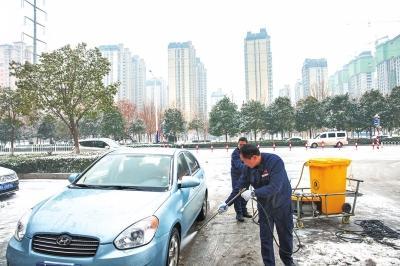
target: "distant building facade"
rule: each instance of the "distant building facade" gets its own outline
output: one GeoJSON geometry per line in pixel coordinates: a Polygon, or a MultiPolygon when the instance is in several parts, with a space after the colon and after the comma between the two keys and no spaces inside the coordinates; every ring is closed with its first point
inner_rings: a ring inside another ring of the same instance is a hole
{"type": "Polygon", "coordinates": [[[164,80],[160,78],[153,78],[148,80],[147,80],[145,85],[144,102],[145,105],[157,105],[157,109],[159,113],[166,109],[168,104],[167,95],[167,87],[164,80]]]}
{"type": "Polygon", "coordinates": [[[33,63],[33,57],[32,46],[27,45],[23,42],[15,42],[12,44],[4,44],[0,45],[0,87],[5,87],[16,88],[15,82],[16,80],[14,76],[10,76],[10,69],[9,71],[10,63],[13,61],[23,64],[27,62],[33,63]]]}
{"type": "Polygon", "coordinates": [[[207,85],[206,70],[200,59],[196,57],[196,51],[190,40],[189,42],[177,43],[170,43],[168,47],[168,101],[169,107],[177,108],[181,111],[186,121],[189,122],[197,117],[206,117],[208,113],[204,113],[207,109],[206,105],[207,101],[206,97],[207,85]]]}
{"type": "Polygon", "coordinates": [[[400,34],[394,38],[383,43],[376,45],[375,61],[376,63],[376,82],[377,88],[383,95],[390,94],[394,87],[400,86],[400,34]]]}
{"type": "Polygon", "coordinates": [[[273,94],[272,63],[271,38],[267,33],[265,28],[261,28],[259,33],[254,33],[248,32],[244,42],[245,77],[246,101],[253,100],[259,101],[266,105],[272,104],[273,94]]]}
{"type": "Polygon", "coordinates": [[[348,73],[348,93],[351,98],[360,98],[366,91],[370,91],[373,87],[374,69],[374,59],[370,51],[362,53],[353,60],[347,65],[348,73]]]}
{"type": "Polygon", "coordinates": [[[107,86],[111,84],[116,82],[120,82],[117,93],[114,98],[115,101],[127,100],[133,103],[133,92],[132,88],[131,67],[132,67],[131,60],[131,56],[130,52],[128,48],[124,48],[123,44],[116,45],[102,45],[98,47],[101,52],[103,57],[107,58],[110,63],[110,72],[103,79],[104,84],[107,86]]]}
{"type": "Polygon", "coordinates": [[[302,69],[302,74],[303,96],[305,97],[312,96],[319,100],[323,100],[325,98],[329,96],[328,91],[328,76],[327,63],[326,59],[305,59],[302,69]]]}

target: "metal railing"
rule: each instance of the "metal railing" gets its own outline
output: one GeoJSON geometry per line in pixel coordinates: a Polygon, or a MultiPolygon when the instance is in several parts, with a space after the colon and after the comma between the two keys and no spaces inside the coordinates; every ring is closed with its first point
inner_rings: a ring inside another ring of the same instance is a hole
{"type": "MultiPolygon", "coordinates": [[[[16,153],[63,153],[72,152],[74,147],[73,145],[69,144],[34,144],[30,145],[18,145],[13,148],[13,152],[16,153]]],[[[7,154],[11,153],[11,148],[9,147],[1,146],[0,144],[0,154],[7,154]]]]}

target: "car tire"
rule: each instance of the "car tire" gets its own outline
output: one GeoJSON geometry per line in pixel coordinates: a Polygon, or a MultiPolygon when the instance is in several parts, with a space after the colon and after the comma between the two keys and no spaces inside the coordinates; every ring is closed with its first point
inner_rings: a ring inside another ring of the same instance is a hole
{"type": "Polygon", "coordinates": [[[317,148],[318,146],[318,144],[316,143],[312,143],[311,146],[311,148],[317,148]]]}
{"type": "Polygon", "coordinates": [[[197,218],[197,221],[201,221],[205,220],[206,216],[207,216],[208,208],[208,200],[207,193],[206,193],[204,198],[203,201],[201,209],[199,214],[197,218]]]}
{"type": "Polygon", "coordinates": [[[180,236],[178,231],[176,227],[175,226],[172,230],[169,240],[168,245],[167,253],[167,257],[166,266],[177,266],[179,262],[180,248],[180,236]]]}
{"type": "Polygon", "coordinates": [[[342,148],[343,144],[340,142],[339,141],[336,145],[337,148],[342,148]]]}

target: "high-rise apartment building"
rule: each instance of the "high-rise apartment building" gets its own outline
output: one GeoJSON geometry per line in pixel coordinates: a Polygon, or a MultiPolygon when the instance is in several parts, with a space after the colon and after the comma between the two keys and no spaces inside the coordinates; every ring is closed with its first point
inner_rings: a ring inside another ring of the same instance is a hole
{"type": "Polygon", "coordinates": [[[279,89],[279,97],[286,97],[290,99],[291,99],[291,95],[290,86],[287,84],[286,84],[282,87],[284,88],[279,89]]]}
{"type": "Polygon", "coordinates": [[[33,63],[33,57],[32,46],[28,46],[23,42],[15,42],[12,44],[6,44],[0,45],[0,87],[6,87],[15,88],[15,81],[16,81],[14,76],[10,76],[10,69],[9,71],[10,63],[13,61],[24,64],[26,62],[33,63]]]}
{"type": "Polygon", "coordinates": [[[170,43],[168,46],[168,81],[169,91],[168,95],[169,107],[177,108],[181,111],[186,121],[189,122],[196,117],[205,117],[204,110],[206,110],[203,105],[206,104],[206,99],[201,99],[207,90],[206,85],[206,71],[204,66],[196,56],[196,52],[194,47],[190,41],[189,42],[177,43],[170,43]]]}
{"type": "Polygon", "coordinates": [[[296,104],[300,99],[304,98],[303,97],[303,90],[301,80],[297,80],[294,86],[294,100],[296,104]]]}
{"type": "Polygon", "coordinates": [[[326,59],[305,59],[302,69],[302,73],[303,95],[305,97],[312,96],[319,100],[321,100],[329,96],[328,91],[327,63],[326,59]]]}
{"type": "Polygon", "coordinates": [[[347,65],[348,69],[348,93],[351,98],[359,98],[367,91],[371,90],[373,87],[374,62],[373,56],[370,51],[367,51],[362,53],[353,60],[347,65]]]}
{"type": "Polygon", "coordinates": [[[271,42],[270,37],[267,33],[265,28],[261,28],[259,33],[254,33],[248,32],[244,42],[245,73],[246,101],[255,100],[267,105],[272,104],[273,94],[272,63],[271,42]]]}
{"type": "Polygon", "coordinates": [[[153,78],[151,79],[146,81],[145,87],[144,100],[144,104],[147,105],[157,105],[157,109],[159,113],[166,109],[168,104],[167,97],[167,87],[164,80],[160,78],[153,78]]]}
{"type": "Polygon", "coordinates": [[[203,121],[207,120],[207,113],[208,115],[207,108],[207,71],[204,65],[200,60],[199,58],[196,58],[196,87],[195,96],[198,100],[198,108],[197,112],[199,117],[197,117],[203,120],[203,121]]]}
{"type": "Polygon", "coordinates": [[[345,65],[344,67],[343,65],[343,69],[336,71],[329,79],[329,89],[330,95],[334,96],[335,95],[342,95],[348,93],[349,93],[348,83],[349,81],[349,65],[345,65]]]}
{"type": "Polygon", "coordinates": [[[132,71],[132,59],[131,54],[128,48],[124,48],[123,44],[116,45],[102,45],[98,47],[104,57],[108,59],[111,65],[109,74],[103,78],[103,81],[106,86],[116,82],[120,82],[120,84],[117,93],[114,98],[114,101],[127,100],[133,103],[134,102],[133,89],[133,83],[131,75],[132,71]]]}
{"type": "Polygon", "coordinates": [[[400,34],[394,38],[383,43],[376,45],[376,52],[375,56],[376,68],[376,83],[377,89],[381,91],[381,93],[385,95],[390,93],[393,88],[400,85],[400,34]]]}
{"type": "Polygon", "coordinates": [[[143,59],[142,59],[138,56],[134,56],[131,60],[132,65],[131,72],[132,85],[133,95],[133,102],[136,106],[139,111],[143,110],[143,107],[145,103],[146,75],[146,65],[143,59]]]}

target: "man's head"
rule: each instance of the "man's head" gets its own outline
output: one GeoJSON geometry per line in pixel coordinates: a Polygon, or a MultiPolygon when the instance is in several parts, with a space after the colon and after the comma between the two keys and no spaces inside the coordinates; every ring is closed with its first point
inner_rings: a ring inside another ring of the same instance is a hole
{"type": "Polygon", "coordinates": [[[240,137],[238,141],[238,147],[239,149],[243,146],[248,143],[247,138],[245,137],[240,137]]]}
{"type": "Polygon", "coordinates": [[[260,164],[261,160],[260,152],[258,148],[255,146],[251,144],[244,144],[240,149],[240,157],[244,164],[249,167],[252,168],[254,168],[260,164]]]}

